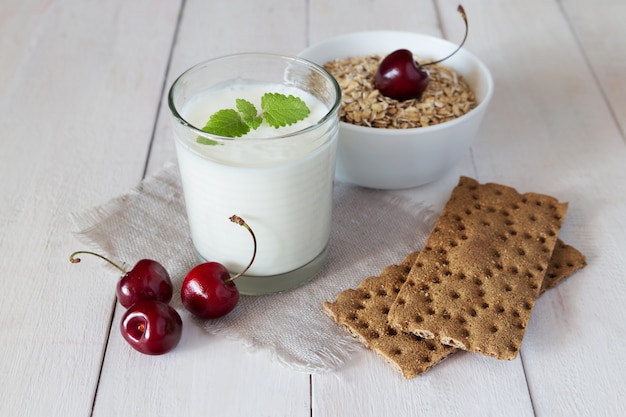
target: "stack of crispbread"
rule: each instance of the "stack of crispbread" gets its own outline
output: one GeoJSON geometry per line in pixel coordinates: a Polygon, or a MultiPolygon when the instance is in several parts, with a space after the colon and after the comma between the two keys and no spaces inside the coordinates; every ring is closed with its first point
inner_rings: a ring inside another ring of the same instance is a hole
{"type": "Polygon", "coordinates": [[[344,327],[367,346],[381,355],[407,378],[411,378],[427,370],[459,349],[480,353],[502,359],[513,359],[517,354],[536,299],[543,292],[586,265],[584,254],[557,239],[568,206],[551,197],[535,193],[520,194],[512,188],[496,184],[479,184],[473,179],[462,177],[433,228],[422,251],[409,254],[401,264],[387,267],[378,276],[365,279],[356,290],[348,289],[339,294],[334,302],[324,302],[324,311],[336,322],[344,327]]]}

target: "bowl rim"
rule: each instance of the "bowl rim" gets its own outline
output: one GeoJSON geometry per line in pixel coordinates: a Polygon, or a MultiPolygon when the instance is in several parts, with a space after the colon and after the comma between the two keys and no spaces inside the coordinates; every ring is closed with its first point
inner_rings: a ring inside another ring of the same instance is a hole
{"type": "MultiPolygon", "coordinates": [[[[394,129],[378,128],[367,126],[357,125],[346,122],[340,121],[341,127],[363,133],[377,134],[379,130],[381,135],[402,136],[409,134],[414,134],[420,132],[424,134],[453,127],[455,125],[461,123],[468,118],[473,117],[472,113],[479,111],[483,111],[489,104],[493,95],[494,89],[494,81],[491,73],[485,64],[474,54],[465,48],[462,48],[459,52],[463,53],[479,70],[486,82],[486,87],[485,94],[476,107],[469,112],[452,120],[441,123],[435,125],[401,129],[394,129]]],[[[311,59],[305,55],[313,51],[338,42],[344,42],[351,39],[368,38],[374,36],[403,36],[427,38],[429,40],[456,47],[457,45],[443,38],[423,33],[406,31],[390,30],[367,30],[363,31],[351,32],[329,37],[322,40],[311,45],[297,53],[296,56],[309,60],[311,59]]],[[[323,67],[323,63],[312,62],[317,64],[323,67]]]]}

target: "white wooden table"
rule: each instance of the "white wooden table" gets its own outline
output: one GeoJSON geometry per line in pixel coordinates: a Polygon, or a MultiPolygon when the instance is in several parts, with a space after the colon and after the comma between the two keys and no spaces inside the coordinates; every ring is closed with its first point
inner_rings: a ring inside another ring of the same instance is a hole
{"type": "Polygon", "coordinates": [[[457,40],[463,35],[454,0],[236,0],[222,1],[184,0],[1,0],[0,11],[0,416],[371,416],[626,416],[626,118],[626,3],[622,0],[467,0],[464,4],[471,22],[467,48],[483,59],[493,73],[497,90],[476,144],[460,165],[436,183],[398,193],[440,208],[460,174],[511,185],[522,191],[545,192],[571,204],[561,237],[587,254],[589,265],[538,302],[518,358],[511,362],[460,353],[424,375],[408,382],[368,350],[334,373],[319,375],[292,371],[271,360],[269,352],[250,353],[235,342],[208,335],[192,323],[187,323],[178,349],[160,357],[140,356],[125,343],[116,327],[123,310],[115,304],[114,276],[95,261],[76,268],[67,261],[69,252],[79,248],[68,214],[101,204],[125,192],[175,156],[164,97],[175,76],[198,61],[223,54],[244,51],[265,51],[292,54],[325,37],[357,30],[394,29],[423,32],[457,40]]]}

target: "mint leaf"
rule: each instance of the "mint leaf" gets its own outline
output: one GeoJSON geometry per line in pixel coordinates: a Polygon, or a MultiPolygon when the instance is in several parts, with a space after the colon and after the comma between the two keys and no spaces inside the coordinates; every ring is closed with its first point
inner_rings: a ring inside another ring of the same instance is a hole
{"type": "Polygon", "coordinates": [[[277,93],[267,93],[262,96],[261,102],[262,114],[265,121],[271,126],[277,128],[293,124],[305,118],[309,115],[310,111],[305,102],[299,98],[292,95],[287,96],[277,93]]]}
{"type": "Polygon", "coordinates": [[[236,99],[236,106],[238,111],[242,114],[243,120],[251,129],[255,130],[261,125],[262,121],[262,117],[258,116],[258,113],[256,108],[253,104],[246,100],[242,99],[236,99]]]}
{"type": "Polygon", "coordinates": [[[204,131],[211,134],[227,137],[238,137],[242,136],[250,131],[250,127],[244,122],[240,113],[233,109],[223,109],[213,114],[207,123],[202,129],[204,131]]]}
{"type": "Polygon", "coordinates": [[[200,144],[207,145],[218,145],[221,144],[217,141],[213,140],[200,136],[199,136],[196,138],[196,142],[200,144]]]}
{"type": "MultiPolygon", "coordinates": [[[[236,99],[236,109],[222,109],[213,114],[202,130],[208,133],[225,137],[240,137],[246,134],[251,130],[255,130],[265,121],[271,126],[277,128],[293,124],[304,119],[310,114],[310,110],[303,100],[292,95],[287,96],[279,93],[266,93],[261,98],[261,115],[252,103],[244,99],[236,99]]],[[[197,142],[206,145],[216,145],[220,142],[198,136],[197,142]]]]}

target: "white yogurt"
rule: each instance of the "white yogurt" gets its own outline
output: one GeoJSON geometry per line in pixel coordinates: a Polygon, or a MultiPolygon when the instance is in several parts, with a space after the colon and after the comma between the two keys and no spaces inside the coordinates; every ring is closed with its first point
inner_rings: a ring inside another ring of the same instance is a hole
{"type": "Polygon", "coordinates": [[[299,268],[316,258],[325,250],[329,239],[337,128],[337,123],[326,123],[322,128],[306,129],[321,120],[330,109],[313,96],[301,90],[283,85],[261,84],[238,81],[221,88],[209,90],[190,99],[180,111],[182,116],[195,127],[202,128],[213,113],[223,108],[235,108],[235,98],[247,99],[260,109],[260,97],[267,92],[276,92],[299,97],[307,103],[312,113],[305,119],[293,125],[278,129],[265,125],[241,138],[225,140],[223,145],[203,145],[195,142],[195,138],[178,130],[176,144],[192,240],[199,255],[206,260],[223,263],[233,274],[247,266],[252,254],[253,246],[251,237],[246,229],[229,221],[231,215],[236,214],[243,218],[255,232],[258,246],[256,259],[246,276],[269,276],[286,273],[299,268]]]}

